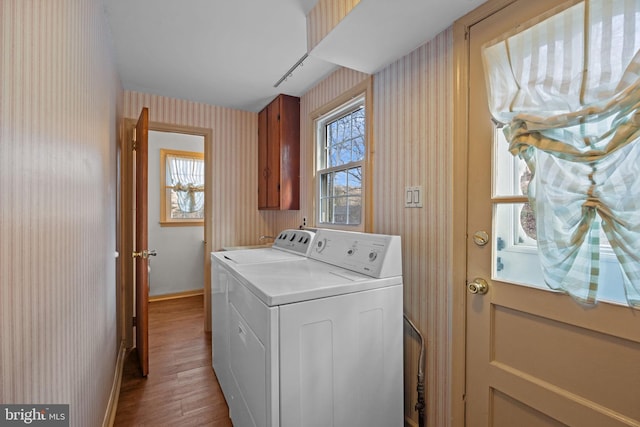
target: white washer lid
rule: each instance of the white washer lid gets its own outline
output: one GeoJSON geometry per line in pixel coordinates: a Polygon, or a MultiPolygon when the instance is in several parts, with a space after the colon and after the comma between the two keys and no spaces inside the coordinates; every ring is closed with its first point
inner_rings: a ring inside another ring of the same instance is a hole
{"type": "Polygon", "coordinates": [[[300,258],[299,260],[287,262],[237,265],[233,267],[240,279],[249,289],[253,293],[268,306],[274,306],[345,294],[384,287],[402,284],[402,276],[398,276],[380,279],[376,279],[359,273],[307,258],[300,258]]]}
{"type": "Polygon", "coordinates": [[[215,252],[212,255],[222,260],[226,260],[230,263],[239,265],[246,264],[254,264],[274,262],[300,259],[304,259],[303,256],[271,248],[263,248],[261,249],[251,249],[215,252]]]}

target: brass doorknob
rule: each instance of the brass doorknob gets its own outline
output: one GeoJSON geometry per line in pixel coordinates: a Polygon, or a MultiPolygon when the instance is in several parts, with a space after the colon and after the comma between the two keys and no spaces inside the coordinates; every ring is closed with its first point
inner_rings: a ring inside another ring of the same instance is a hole
{"type": "Polygon", "coordinates": [[[474,294],[478,294],[483,295],[487,293],[488,291],[488,285],[487,281],[481,278],[475,278],[473,281],[468,283],[467,286],[469,293],[474,294]]]}
{"type": "Polygon", "coordinates": [[[132,255],[133,258],[139,257],[141,258],[148,259],[150,255],[151,256],[157,256],[156,250],[144,250],[140,252],[133,252],[132,255]]]}

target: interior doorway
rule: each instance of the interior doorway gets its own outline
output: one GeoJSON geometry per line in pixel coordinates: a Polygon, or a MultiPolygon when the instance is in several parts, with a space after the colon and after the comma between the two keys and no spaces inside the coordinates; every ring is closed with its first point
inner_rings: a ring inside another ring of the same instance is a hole
{"type": "Polygon", "coordinates": [[[203,192],[204,176],[204,136],[191,134],[150,130],[149,134],[148,171],[148,225],[149,247],[157,251],[157,256],[150,261],[149,300],[174,298],[202,293],[204,288],[204,196],[203,192]]]}
{"type": "MultiPolygon", "coordinates": [[[[124,119],[124,135],[120,152],[121,194],[120,200],[121,242],[122,253],[120,274],[121,284],[121,317],[120,321],[125,348],[132,348],[134,344],[134,328],[133,324],[134,312],[134,273],[132,253],[133,249],[132,239],[134,211],[132,186],[134,182],[132,170],[133,153],[132,149],[133,131],[136,123],[135,119],[124,119]]],[[[202,139],[204,158],[205,182],[204,218],[203,233],[199,234],[201,242],[201,248],[198,253],[203,257],[192,261],[202,266],[202,292],[204,296],[204,330],[208,332],[211,328],[210,295],[210,257],[206,255],[212,252],[210,248],[212,224],[212,220],[209,214],[213,194],[212,187],[213,176],[211,168],[212,162],[212,129],[184,126],[150,121],[148,128],[150,132],[159,132],[193,136],[202,139]]]]}

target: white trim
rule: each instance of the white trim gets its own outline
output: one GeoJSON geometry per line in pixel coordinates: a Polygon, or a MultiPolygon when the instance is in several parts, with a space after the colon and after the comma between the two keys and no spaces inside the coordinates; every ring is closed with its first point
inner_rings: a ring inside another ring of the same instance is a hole
{"type": "Polygon", "coordinates": [[[366,188],[367,162],[370,140],[368,123],[372,114],[367,106],[367,93],[366,89],[357,95],[329,111],[318,116],[313,121],[313,130],[315,151],[314,160],[314,178],[315,182],[314,209],[315,224],[324,228],[332,228],[356,231],[364,231],[366,220],[366,188]],[[324,174],[340,171],[347,171],[359,167],[362,172],[361,183],[361,216],[360,223],[356,225],[346,224],[338,224],[322,222],[320,217],[322,186],[321,178],[324,174]],[[361,160],[335,166],[319,168],[322,162],[326,165],[326,161],[321,162],[320,159],[326,159],[326,146],[320,142],[326,140],[326,124],[352,113],[361,108],[365,109],[364,154],[361,160]]]}

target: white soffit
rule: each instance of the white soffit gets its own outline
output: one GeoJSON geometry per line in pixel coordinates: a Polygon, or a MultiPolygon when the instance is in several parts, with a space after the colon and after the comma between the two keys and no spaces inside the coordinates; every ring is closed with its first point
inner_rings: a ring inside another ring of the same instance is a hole
{"type": "Polygon", "coordinates": [[[363,0],[310,52],[310,56],[369,74],[373,74],[389,64],[409,53],[447,28],[457,19],[486,1],[486,0],[363,0]]]}

